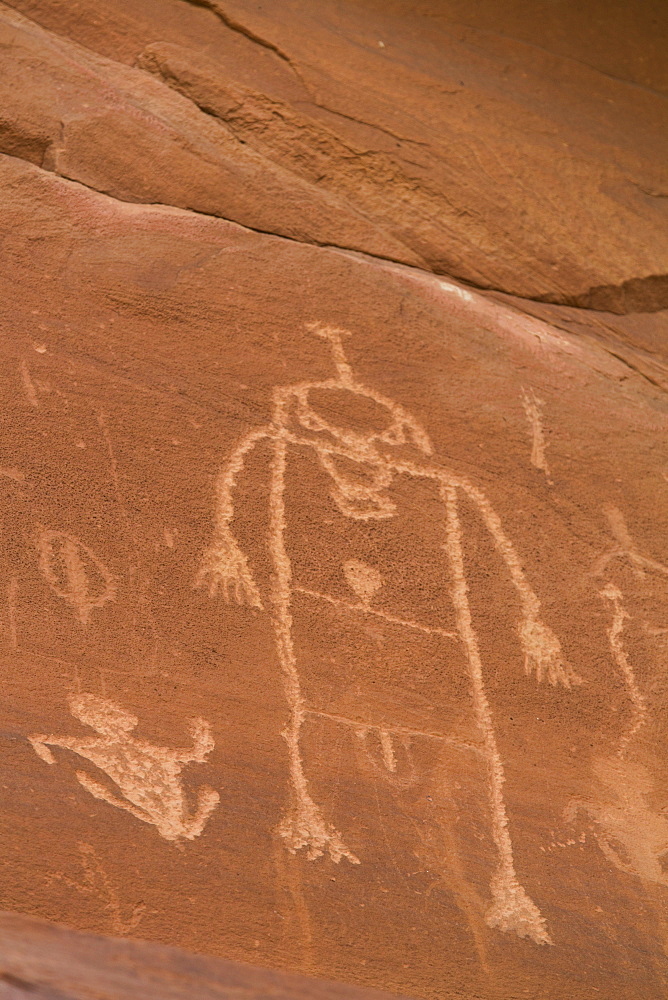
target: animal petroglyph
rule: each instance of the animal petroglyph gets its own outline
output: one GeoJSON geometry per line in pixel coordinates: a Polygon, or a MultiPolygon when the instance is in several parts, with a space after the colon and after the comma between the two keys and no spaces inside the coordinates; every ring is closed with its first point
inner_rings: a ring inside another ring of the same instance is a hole
{"type": "Polygon", "coordinates": [[[630,727],[621,737],[619,751],[620,756],[624,756],[631,741],[646,721],[647,713],[646,701],[638,686],[633,668],[629,661],[628,656],[623,646],[622,637],[625,621],[631,618],[622,603],[623,594],[613,583],[608,583],[600,593],[601,597],[612,604],[613,612],[613,618],[608,634],[612,654],[623,678],[628,695],[632,705],[633,715],[630,727]]]}
{"type": "Polygon", "coordinates": [[[530,459],[532,465],[545,473],[546,477],[550,478],[550,472],[545,455],[545,449],[546,445],[542,419],[542,408],[544,404],[542,400],[538,398],[533,390],[529,392],[522,390],[521,397],[524,410],[530,427],[532,438],[532,447],[530,459]]]}
{"type": "Polygon", "coordinates": [[[643,765],[616,757],[599,759],[594,762],[593,770],[599,786],[596,795],[589,799],[572,799],[563,815],[572,823],[582,811],[591,818],[596,839],[602,851],[615,867],[644,881],[668,886],[668,869],[664,866],[668,858],[668,817],[651,809],[647,802],[654,789],[654,783],[648,771],[643,765]]]}
{"type": "Polygon", "coordinates": [[[599,576],[603,574],[611,561],[618,558],[628,561],[634,574],[638,578],[644,578],[646,570],[651,570],[668,576],[668,567],[654,559],[641,555],[631,537],[622,513],[617,507],[611,505],[603,508],[603,512],[607,520],[616,543],[606,552],[597,559],[592,570],[592,575],[599,576]]]}
{"type": "Polygon", "coordinates": [[[40,570],[53,592],[72,606],[78,620],[84,628],[89,622],[92,611],[115,599],[116,595],[116,581],[91,549],[72,536],[61,531],[45,530],[40,533],[37,542],[40,570]]]}
{"type": "Polygon", "coordinates": [[[195,813],[190,813],[180,774],[186,764],[196,762],[203,763],[214,747],[209,724],[201,719],[191,719],[192,748],[175,749],[156,746],[130,735],[138,724],[138,718],[110,700],[89,694],[82,694],[69,698],[71,713],[85,725],[91,727],[100,736],[90,738],[36,735],[29,738],[37,754],[48,764],[56,764],[51,748],[56,747],[68,750],[89,761],[110,778],[120,795],[83,771],[76,771],[78,782],[96,798],[126,811],[143,822],[153,825],[164,839],[175,842],[185,839],[192,840],[200,835],[219,800],[218,793],[205,785],[199,790],[195,813]]]}
{"type": "MultiPolygon", "coordinates": [[[[213,539],[203,559],[195,584],[257,609],[264,607],[263,597],[230,526],[234,517],[233,492],[248,455],[260,442],[270,449],[269,526],[268,544],[273,570],[267,597],[289,715],[283,734],[287,747],[292,804],[277,829],[292,853],[304,847],[311,859],[328,852],[333,861],[358,861],[311,797],[301,753],[300,733],[310,710],[304,699],[293,641],[293,595],[299,592],[368,614],[457,640],[465,654],[475,717],[487,766],[489,802],[498,865],[491,879],[492,902],[486,918],[489,925],[544,944],[550,941],[544,918],[517,879],[503,789],[504,772],[484,683],[482,663],[470,610],[458,507],[461,496],[473,504],[504,563],[521,605],[518,631],[526,674],[568,688],[581,681],[562,653],[558,638],[541,620],[541,606],[524,573],[519,556],[488,499],[474,484],[436,461],[428,435],[416,419],[395,401],[367,387],[355,377],[342,343],[348,332],[317,323],[308,325],[311,332],[328,343],[336,374],[321,381],[307,381],[274,389],[270,422],[247,432],[237,443],[217,478],[213,539]],[[344,564],[344,576],[360,603],[308,590],[293,580],[293,569],[286,547],[286,466],[289,449],[308,449],[328,476],[330,498],[342,515],[357,522],[385,520],[394,517],[398,509],[388,490],[399,476],[434,483],[443,506],[444,543],[457,629],[451,632],[400,619],[371,606],[382,584],[380,574],[357,559],[344,564]],[[382,416],[374,429],[349,426],[347,420],[334,421],[322,413],[316,400],[324,396],[353,405],[373,405],[382,416]]],[[[384,753],[389,774],[393,765],[393,750],[387,726],[384,753]]]]}

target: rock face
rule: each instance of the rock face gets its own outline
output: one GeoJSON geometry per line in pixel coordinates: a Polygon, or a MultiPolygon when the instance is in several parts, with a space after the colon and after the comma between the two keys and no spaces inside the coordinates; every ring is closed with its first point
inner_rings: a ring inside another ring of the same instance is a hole
{"type": "MultiPolygon", "coordinates": [[[[662,997],[668,986],[668,784],[666,762],[668,624],[665,187],[660,122],[665,110],[659,64],[610,51],[587,66],[575,40],[543,36],[514,6],[508,33],[492,33],[480,4],[467,22],[465,6],[296,1],[268,9],[252,3],[17,0],[0,6],[4,68],[0,143],[3,327],[2,403],[2,665],[3,907],[88,931],[131,937],[420,997],[662,997]]],[[[660,33],[649,14],[633,28],[639,40],[660,33]]]]}
{"type": "Polygon", "coordinates": [[[21,1000],[28,996],[35,1000],[188,1000],[196,996],[198,1000],[390,1000],[393,995],[220,960],[197,956],[167,947],[82,934],[12,913],[0,913],[2,936],[0,940],[0,989],[7,1000],[21,1000]]]}
{"type": "MultiPolygon", "coordinates": [[[[412,4],[357,5],[333,0],[296,0],[271,13],[246,0],[209,0],[199,3],[83,0],[74,5],[57,0],[16,0],[3,8],[0,29],[6,40],[1,150],[126,201],[164,203],[230,219],[250,227],[317,244],[333,244],[452,275],[481,287],[619,312],[668,307],[665,105],[663,94],[512,37],[491,32],[479,4],[444,4],[439,16],[415,16],[412,4]]],[[[544,40],[544,25],[538,24],[532,41],[544,40]]],[[[643,48],[645,77],[654,69],[643,48]]],[[[651,48],[649,24],[640,44],[651,48]]]]}

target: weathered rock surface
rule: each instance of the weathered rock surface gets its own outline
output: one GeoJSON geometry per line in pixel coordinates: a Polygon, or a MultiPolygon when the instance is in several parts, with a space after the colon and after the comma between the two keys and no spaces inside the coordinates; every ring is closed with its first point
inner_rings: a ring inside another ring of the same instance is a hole
{"type": "Polygon", "coordinates": [[[666,310],[662,311],[662,206],[656,118],[663,99],[632,61],[582,66],[563,45],[556,54],[516,41],[394,5],[285,3],[279,13],[248,4],[18,2],[2,7],[6,90],[0,155],[3,330],[0,445],[3,705],[1,770],[4,907],[90,932],[130,937],[418,997],[662,998],[668,987],[668,773],[664,740],[668,723],[668,504],[666,310]],[[449,104],[446,80],[476,78],[449,104]]]}
{"type": "MultiPolygon", "coordinates": [[[[125,200],[174,204],[301,240],[343,246],[453,275],[477,286],[622,313],[668,307],[665,98],[650,87],[610,76],[581,62],[497,32],[470,26],[455,4],[446,18],[416,14],[408,4],[374,5],[308,0],[266,7],[243,0],[209,0],[205,3],[80,0],[16,0],[2,9],[6,68],[3,98],[4,137],[0,148],[125,200]]],[[[658,25],[648,25],[644,37],[657,34],[658,25]]]]}

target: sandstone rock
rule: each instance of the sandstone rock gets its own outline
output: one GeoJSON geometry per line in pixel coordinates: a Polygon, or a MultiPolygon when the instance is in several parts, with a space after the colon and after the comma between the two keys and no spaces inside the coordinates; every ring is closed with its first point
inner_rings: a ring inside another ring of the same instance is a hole
{"type": "Polygon", "coordinates": [[[14,0],[10,5],[94,50],[150,71],[187,100],[151,85],[150,75],[126,70],[9,18],[20,78],[27,74],[16,36],[30,35],[29,51],[40,50],[40,80],[12,115],[4,152],[15,152],[22,121],[29,130],[22,143],[34,146],[45,129],[38,106],[43,102],[66,122],[54,170],[129,200],[166,202],[229,218],[251,227],[319,243],[332,243],[453,275],[480,287],[622,313],[667,308],[666,152],[662,145],[665,98],[647,87],[615,79],[574,59],[455,21],[423,17],[399,4],[382,10],[307,0],[273,9],[238,0],[208,0],[201,8],[176,0],[163,3],[85,0],[73,9],[57,0],[14,0]],[[90,75],[93,70],[107,83],[102,95],[90,75]]]}
{"type": "Polygon", "coordinates": [[[240,964],[196,956],[174,949],[81,934],[14,914],[2,913],[0,917],[2,936],[0,940],[0,989],[7,1000],[20,1000],[28,995],[36,1000],[157,1000],[190,1000],[195,996],[200,1000],[390,1000],[388,994],[319,981],[240,964]]]}
{"type": "MultiPolygon", "coordinates": [[[[282,16],[257,6],[18,1],[2,8],[7,69],[0,162],[3,308],[1,594],[3,907],[93,934],[109,934],[417,997],[659,998],[668,988],[666,696],[667,591],[666,310],[662,310],[662,260],[653,95],[629,62],[620,81],[573,62],[573,51],[551,54],[391,6],[286,4],[282,16]],[[471,73],[462,108],[444,95],[443,52],[451,75],[471,73]],[[565,141],[572,143],[563,172],[549,157],[565,141]],[[466,130],[465,148],[442,138],[466,130]]],[[[7,974],[32,982],[16,965],[7,974]]]]}

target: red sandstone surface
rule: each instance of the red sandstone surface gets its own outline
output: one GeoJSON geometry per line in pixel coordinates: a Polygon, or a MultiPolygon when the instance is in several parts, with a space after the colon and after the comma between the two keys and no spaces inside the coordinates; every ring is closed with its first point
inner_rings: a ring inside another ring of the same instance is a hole
{"type": "MultiPolygon", "coordinates": [[[[105,998],[108,945],[27,920],[36,916],[90,934],[137,938],[210,956],[191,960],[204,998],[217,957],[420,998],[662,998],[668,989],[668,698],[667,209],[665,6],[488,4],[351,0],[159,0],[16,0],[0,4],[0,148],[2,267],[1,591],[3,909],[4,953],[6,997],[34,981],[43,996],[92,996],[88,975],[105,998]],[[43,957],[58,947],[93,956],[77,984],[43,957]]],[[[146,976],[168,953],[119,943],[146,976]]],[[[145,996],[178,996],[166,980],[145,996]]]]}

